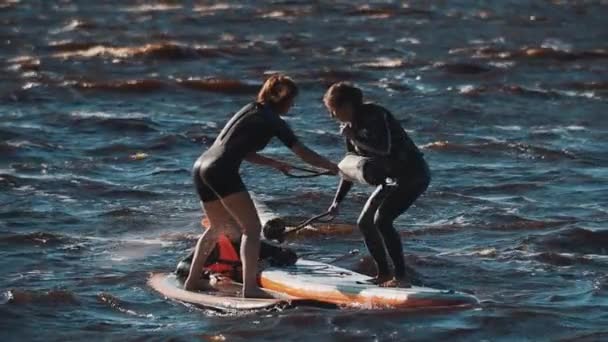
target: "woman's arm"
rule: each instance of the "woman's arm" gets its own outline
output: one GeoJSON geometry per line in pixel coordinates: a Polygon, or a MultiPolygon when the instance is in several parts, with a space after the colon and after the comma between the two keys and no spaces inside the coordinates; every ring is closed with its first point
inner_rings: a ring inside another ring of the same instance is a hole
{"type": "Polygon", "coordinates": [[[277,169],[283,172],[289,172],[291,168],[291,165],[259,154],[255,152],[248,154],[245,160],[255,164],[267,166],[277,169]]]}
{"type": "Polygon", "coordinates": [[[291,148],[292,151],[305,162],[311,165],[331,171],[333,174],[337,175],[339,171],[338,166],[324,157],[311,150],[307,147],[299,142],[296,142],[291,148]]]}
{"type": "Polygon", "coordinates": [[[329,209],[328,210],[332,215],[337,216],[339,211],[339,206],[342,201],[346,196],[352,187],[353,183],[343,178],[340,181],[340,182],[333,201],[329,209]]]}
{"type": "Polygon", "coordinates": [[[340,181],[339,185],[334,198],[333,203],[337,203],[338,204],[342,202],[342,201],[346,196],[352,187],[353,183],[350,181],[346,180],[342,178],[340,181]]]}
{"type": "Polygon", "coordinates": [[[266,157],[255,152],[248,154],[246,158],[244,159],[249,162],[260,165],[271,166],[269,167],[274,167],[277,165],[278,161],[268,157],[266,157]]]}

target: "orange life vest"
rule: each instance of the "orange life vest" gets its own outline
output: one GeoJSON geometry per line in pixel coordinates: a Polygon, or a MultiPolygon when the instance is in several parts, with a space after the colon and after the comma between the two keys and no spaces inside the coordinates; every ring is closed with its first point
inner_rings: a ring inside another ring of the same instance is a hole
{"type": "Polygon", "coordinates": [[[239,256],[231,242],[225,235],[221,235],[218,239],[217,245],[218,251],[218,258],[216,262],[204,268],[208,270],[212,273],[231,273],[235,271],[235,267],[241,264],[239,256]]]}

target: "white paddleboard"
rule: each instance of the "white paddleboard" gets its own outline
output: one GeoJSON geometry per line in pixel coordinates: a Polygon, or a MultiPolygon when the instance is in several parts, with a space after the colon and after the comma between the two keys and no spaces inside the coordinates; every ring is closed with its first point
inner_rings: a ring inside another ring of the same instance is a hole
{"type": "Polygon", "coordinates": [[[432,308],[443,307],[472,306],[478,304],[478,299],[471,295],[450,290],[443,290],[414,286],[410,288],[386,288],[370,283],[370,277],[342,268],[320,262],[299,259],[294,266],[278,268],[273,267],[263,270],[260,275],[260,283],[263,288],[297,297],[350,307],[359,307],[372,309],[389,308],[432,308]]]}
{"type": "Polygon", "coordinates": [[[225,311],[250,310],[258,310],[289,305],[292,301],[288,296],[275,294],[277,298],[267,299],[246,298],[238,297],[234,287],[240,288],[240,286],[226,286],[219,288],[217,292],[201,292],[187,291],[183,289],[183,284],[178,280],[174,274],[160,273],[154,273],[149,279],[148,284],[155,290],[167,298],[178,301],[204,307],[225,311]]]}

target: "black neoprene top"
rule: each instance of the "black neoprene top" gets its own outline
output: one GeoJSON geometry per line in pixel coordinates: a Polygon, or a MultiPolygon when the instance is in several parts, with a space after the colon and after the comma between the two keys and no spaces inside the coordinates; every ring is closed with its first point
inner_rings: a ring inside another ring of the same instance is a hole
{"type": "Polygon", "coordinates": [[[277,137],[286,146],[290,148],[297,142],[297,138],[287,123],[276,114],[272,112],[270,108],[259,103],[255,102],[247,105],[240,110],[229,120],[216,139],[213,144],[205,154],[205,158],[213,158],[214,162],[220,162],[224,165],[233,166],[238,166],[250,153],[260,151],[268,144],[273,137],[277,137]]]}
{"type": "MultiPolygon", "coordinates": [[[[346,138],[346,147],[347,151],[361,156],[378,158],[383,161],[389,175],[398,179],[401,174],[410,174],[406,178],[424,169],[420,167],[425,164],[423,155],[399,123],[389,111],[381,106],[371,103],[365,103],[357,109],[352,127],[354,134],[354,139],[346,138]]],[[[352,186],[352,181],[341,178],[334,201],[341,202],[352,186]]]]}
{"type": "Polygon", "coordinates": [[[357,109],[355,120],[352,125],[354,133],[354,139],[346,139],[347,145],[347,150],[362,156],[371,157],[379,157],[384,158],[390,162],[405,163],[403,162],[415,163],[422,154],[398,122],[389,111],[378,105],[371,103],[366,103],[357,109]]]}

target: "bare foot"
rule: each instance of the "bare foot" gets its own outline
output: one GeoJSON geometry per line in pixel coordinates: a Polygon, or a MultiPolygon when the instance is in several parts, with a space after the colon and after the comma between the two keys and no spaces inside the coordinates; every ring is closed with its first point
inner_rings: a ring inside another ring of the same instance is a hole
{"type": "Polygon", "coordinates": [[[389,280],[379,284],[380,287],[392,287],[407,288],[411,287],[411,285],[409,281],[405,279],[401,279],[393,278],[389,280]]]}
{"type": "Polygon", "coordinates": [[[274,298],[274,297],[257,286],[252,289],[249,289],[243,292],[243,298],[257,298],[270,299],[274,298]]]}
{"type": "Polygon", "coordinates": [[[393,278],[392,275],[388,274],[378,274],[376,277],[371,280],[372,283],[378,285],[382,284],[392,279],[393,278]]]}
{"type": "Polygon", "coordinates": [[[207,279],[195,279],[191,277],[188,277],[184,283],[184,289],[187,291],[214,291],[216,290],[212,287],[207,279]]]}

